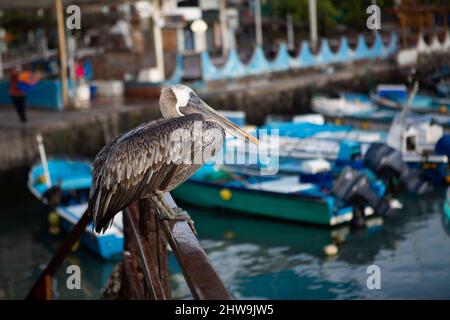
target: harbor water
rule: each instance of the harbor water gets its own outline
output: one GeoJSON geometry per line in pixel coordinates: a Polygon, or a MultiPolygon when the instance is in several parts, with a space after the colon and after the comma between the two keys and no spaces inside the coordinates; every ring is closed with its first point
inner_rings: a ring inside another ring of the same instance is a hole
{"type": "MultiPolygon", "coordinates": [[[[421,199],[405,196],[400,199],[405,206],[398,214],[385,218],[383,222],[375,220],[368,229],[352,230],[347,226],[336,229],[330,229],[268,219],[255,218],[236,213],[201,209],[185,206],[195,221],[201,242],[215,268],[236,299],[378,299],[382,298],[407,299],[450,299],[450,274],[447,269],[450,264],[450,229],[443,215],[444,189],[438,189],[431,195],[421,199]],[[380,289],[369,289],[366,282],[369,277],[368,268],[374,265],[380,268],[380,289]],[[339,251],[336,256],[326,257],[323,253],[323,248],[330,243],[338,243],[339,251]]],[[[24,176],[20,176],[7,184],[2,182],[2,201],[0,231],[0,299],[20,299],[24,297],[38,275],[64,238],[64,234],[49,234],[46,209],[26,189],[24,176]]],[[[54,282],[55,299],[95,299],[101,297],[101,290],[117,262],[105,262],[81,246],[71,254],[59,270],[54,282]],[[81,290],[68,290],[66,284],[68,276],[66,267],[75,264],[81,267],[81,290]]],[[[174,298],[190,298],[189,291],[174,260],[171,256],[170,265],[174,298]]]]}

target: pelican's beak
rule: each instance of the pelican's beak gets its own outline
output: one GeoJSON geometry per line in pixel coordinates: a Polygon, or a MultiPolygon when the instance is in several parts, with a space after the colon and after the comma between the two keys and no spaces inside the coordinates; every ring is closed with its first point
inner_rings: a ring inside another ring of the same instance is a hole
{"type": "Polygon", "coordinates": [[[193,95],[189,101],[190,104],[195,106],[198,110],[205,118],[214,120],[225,130],[234,136],[244,141],[251,142],[258,146],[259,142],[257,138],[251,135],[243,130],[225,117],[221,115],[196,95],[193,95]]]}

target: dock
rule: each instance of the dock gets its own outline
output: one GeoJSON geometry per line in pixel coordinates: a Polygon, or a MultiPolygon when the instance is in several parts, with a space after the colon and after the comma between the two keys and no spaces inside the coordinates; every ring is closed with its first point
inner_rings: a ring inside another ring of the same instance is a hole
{"type": "Polygon", "coordinates": [[[0,109],[0,148],[1,152],[0,161],[0,171],[26,167],[32,164],[37,158],[36,139],[36,134],[40,133],[44,138],[46,148],[52,154],[69,154],[88,157],[98,152],[100,147],[120,133],[145,121],[156,119],[160,113],[156,100],[134,102],[112,101],[99,101],[93,104],[91,108],[82,110],[52,111],[37,110],[29,109],[28,114],[29,122],[24,125],[19,122],[12,106],[5,106],[0,109]]]}

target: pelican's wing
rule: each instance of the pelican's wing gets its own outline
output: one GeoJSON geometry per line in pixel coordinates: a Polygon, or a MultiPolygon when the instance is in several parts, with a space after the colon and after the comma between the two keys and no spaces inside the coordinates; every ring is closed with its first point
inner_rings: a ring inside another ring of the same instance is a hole
{"type": "Polygon", "coordinates": [[[195,121],[203,121],[203,116],[195,114],[174,119],[160,120],[146,123],[118,137],[102,149],[95,158],[93,165],[93,179],[90,192],[89,207],[89,213],[94,222],[95,228],[97,232],[106,230],[112,222],[115,214],[143,196],[156,191],[168,173],[180,160],[186,151],[191,152],[189,148],[173,139],[175,132],[186,135],[191,133],[195,121]]]}

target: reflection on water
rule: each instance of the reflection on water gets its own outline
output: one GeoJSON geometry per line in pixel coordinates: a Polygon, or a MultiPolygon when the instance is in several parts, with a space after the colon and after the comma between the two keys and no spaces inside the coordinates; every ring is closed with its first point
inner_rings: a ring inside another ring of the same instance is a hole
{"type": "MultiPolygon", "coordinates": [[[[287,299],[403,298],[450,298],[450,271],[450,230],[443,218],[444,190],[439,190],[422,201],[410,197],[402,199],[405,206],[401,213],[386,220],[383,226],[355,232],[346,227],[333,230],[272,220],[251,218],[228,212],[214,212],[185,206],[194,218],[203,246],[217,271],[236,298],[287,299]],[[381,290],[370,290],[366,288],[367,266],[375,264],[381,268],[381,290]],[[324,257],[322,250],[325,245],[337,241],[341,242],[339,255],[331,258],[324,257]]],[[[62,241],[64,235],[49,235],[45,209],[28,192],[22,185],[0,193],[6,197],[1,200],[0,247],[0,298],[23,298],[42,268],[62,241]]],[[[79,264],[82,271],[82,290],[68,290],[65,285],[67,277],[64,267],[59,270],[55,284],[58,299],[94,299],[100,297],[100,290],[116,263],[103,261],[81,247],[64,264],[79,264]]],[[[189,298],[189,292],[172,256],[170,262],[175,298],[189,298]]]]}
{"type": "MultiPolygon", "coordinates": [[[[350,231],[348,227],[333,230],[329,229],[275,221],[249,218],[227,212],[209,212],[205,210],[189,208],[198,230],[202,243],[215,267],[236,298],[293,299],[321,299],[436,298],[450,298],[448,287],[450,283],[450,240],[448,234],[450,229],[444,223],[442,210],[445,190],[439,190],[425,199],[419,200],[409,197],[403,198],[404,208],[400,213],[385,220],[384,225],[364,230],[350,231]],[[367,277],[367,267],[374,264],[381,268],[381,290],[369,290],[366,285],[367,277]],[[330,258],[324,256],[322,252],[324,246],[338,239],[345,240],[341,245],[338,256],[330,258]]],[[[181,285],[182,290],[175,291],[180,297],[189,297],[187,289],[181,285]]]]}
{"type": "MultiPolygon", "coordinates": [[[[25,186],[25,177],[20,177],[19,182],[8,185],[8,189],[0,190],[0,220],[0,299],[22,299],[27,293],[40,273],[64,239],[64,234],[52,235],[48,232],[47,217],[46,209],[29,193],[25,186]]],[[[58,270],[54,284],[54,291],[56,298],[65,299],[94,299],[100,297],[100,289],[106,281],[115,265],[115,262],[105,262],[88,251],[81,248],[68,257],[63,266],[58,270]],[[78,264],[81,268],[83,290],[68,290],[66,286],[67,275],[65,271],[69,264],[78,264]]],[[[2,184],[1,188],[5,188],[5,184],[2,184]]]]}

